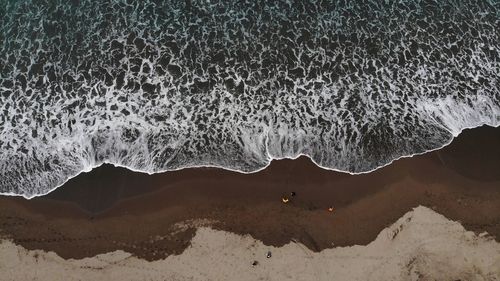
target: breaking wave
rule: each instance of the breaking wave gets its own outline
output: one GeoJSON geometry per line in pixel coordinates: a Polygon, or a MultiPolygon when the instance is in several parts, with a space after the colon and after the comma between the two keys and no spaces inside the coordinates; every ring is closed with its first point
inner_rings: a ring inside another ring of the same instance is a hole
{"type": "Polygon", "coordinates": [[[369,172],[398,158],[439,148],[448,143],[465,128],[500,124],[500,1],[444,0],[331,1],[179,0],[70,0],[0,1],[0,193],[30,197],[45,194],[75,175],[104,163],[110,163],[149,173],[199,166],[215,166],[242,172],[254,172],[267,166],[272,159],[310,156],[320,167],[354,173],[369,172]]]}

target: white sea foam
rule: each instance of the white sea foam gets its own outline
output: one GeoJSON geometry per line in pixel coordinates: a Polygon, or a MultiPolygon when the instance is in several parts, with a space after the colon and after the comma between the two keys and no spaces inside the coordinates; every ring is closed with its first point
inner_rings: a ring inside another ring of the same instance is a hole
{"type": "Polygon", "coordinates": [[[396,159],[437,149],[447,144],[464,129],[483,125],[500,126],[500,35],[497,28],[499,6],[483,1],[465,1],[459,5],[446,2],[432,5],[418,1],[387,1],[383,4],[356,1],[346,6],[310,1],[295,6],[285,0],[262,4],[255,1],[219,2],[190,1],[191,8],[181,1],[72,1],[54,1],[42,7],[29,0],[1,4],[0,93],[0,193],[30,198],[48,193],[71,177],[105,163],[110,163],[137,171],[152,173],[204,166],[217,167],[247,173],[262,170],[274,159],[308,156],[320,167],[354,174],[368,172],[388,164],[396,159]]]}

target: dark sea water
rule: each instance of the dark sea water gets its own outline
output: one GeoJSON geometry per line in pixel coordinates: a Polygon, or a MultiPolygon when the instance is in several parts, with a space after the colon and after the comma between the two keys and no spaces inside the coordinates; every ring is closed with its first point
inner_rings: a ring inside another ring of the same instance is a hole
{"type": "Polygon", "coordinates": [[[465,128],[500,124],[500,0],[421,1],[415,0],[355,1],[161,0],[52,0],[0,0],[0,193],[30,197],[46,193],[80,172],[104,163],[111,163],[150,173],[196,166],[216,166],[250,173],[266,167],[272,159],[293,158],[303,154],[310,156],[321,167],[355,173],[370,171],[401,157],[436,149],[448,143],[465,128]]]}

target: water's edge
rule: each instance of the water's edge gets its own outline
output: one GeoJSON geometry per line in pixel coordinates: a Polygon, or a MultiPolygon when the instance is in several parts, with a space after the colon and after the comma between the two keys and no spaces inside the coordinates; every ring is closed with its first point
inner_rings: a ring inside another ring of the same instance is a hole
{"type": "Polygon", "coordinates": [[[102,162],[90,167],[88,167],[69,177],[62,183],[44,193],[34,194],[35,195],[17,194],[9,192],[4,193],[0,192],[0,195],[5,196],[19,196],[29,200],[38,197],[46,195],[54,191],[65,184],[70,180],[78,176],[82,173],[87,173],[105,164],[109,164],[118,167],[127,169],[131,171],[150,175],[195,168],[215,168],[243,174],[251,174],[259,172],[265,169],[271,165],[272,161],[277,160],[289,159],[294,160],[300,157],[304,156],[308,158],[318,167],[325,170],[353,175],[367,174],[388,166],[401,159],[427,154],[441,149],[451,144],[465,130],[480,128],[485,125],[496,128],[500,127],[500,124],[483,123],[476,126],[466,127],[460,130],[457,134],[453,135],[449,141],[441,146],[434,149],[431,149],[424,152],[401,156],[393,159],[388,163],[378,166],[372,170],[360,172],[352,172],[323,166],[316,162],[310,155],[301,153],[294,157],[271,158],[265,166],[257,170],[248,172],[217,165],[199,165],[156,171],[153,172],[134,168],[118,163],[107,161],[102,162]]]}

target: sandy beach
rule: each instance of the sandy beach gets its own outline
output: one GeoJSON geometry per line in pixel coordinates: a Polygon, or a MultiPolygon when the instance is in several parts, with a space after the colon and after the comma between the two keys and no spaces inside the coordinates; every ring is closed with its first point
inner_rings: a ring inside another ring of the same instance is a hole
{"type": "MultiPolygon", "coordinates": [[[[22,253],[44,253],[49,251],[59,259],[82,259],[115,252],[128,253],[139,263],[162,261],[166,258],[181,259],[186,249],[192,249],[193,241],[200,247],[203,235],[241,239],[256,241],[263,252],[268,247],[277,247],[278,251],[292,251],[291,248],[299,248],[308,253],[328,253],[321,250],[337,251],[338,247],[366,246],[376,242],[384,230],[394,224],[416,209],[423,216],[439,216],[441,225],[455,221],[477,239],[483,239],[497,248],[500,237],[500,145],[500,128],[483,127],[464,131],[450,146],[438,151],[396,161],[392,164],[369,174],[351,175],[320,169],[307,158],[274,161],[266,170],[252,174],[243,174],[212,168],[189,169],[150,176],[106,165],[72,179],[49,195],[30,200],[17,197],[0,197],[0,229],[5,249],[15,247],[22,249],[22,253]]],[[[497,249],[490,258],[497,264],[499,253],[497,249]]],[[[461,245],[460,239],[450,240],[451,244],[461,245]]],[[[250,269],[253,261],[249,255],[247,263],[250,269]]],[[[208,240],[205,247],[213,247],[208,240]]],[[[205,280],[197,276],[194,280],[205,280]]]]}
{"type": "Polygon", "coordinates": [[[181,255],[172,255],[164,259],[150,262],[137,258],[126,252],[120,250],[83,259],[63,259],[54,253],[37,250],[27,250],[8,241],[0,242],[0,265],[5,276],[10,276],[6,280],[199,280],[497,280],[500,275],[500,244],[485,235],[477,235],[464,229],[459,223],[453,222],[425,207],[417,207],[380,233],[375,240],[365,246],[338,247],[317,253],[311,251],[299,243],[290,243],[280,247],[267,246],[247,235],[243,236],[204,227],[198,229],[189,246],[181,255]],[[22,267],[30,270],[17,270],[22,267]]]}
{"type": "Polygon", "coordinates": [[[226,1],[199,0],[0,0],[0,281],[148,281],[269,281],[500,281],[500,0],[406,0],[402,1],[248,0],[226,1]]]}

